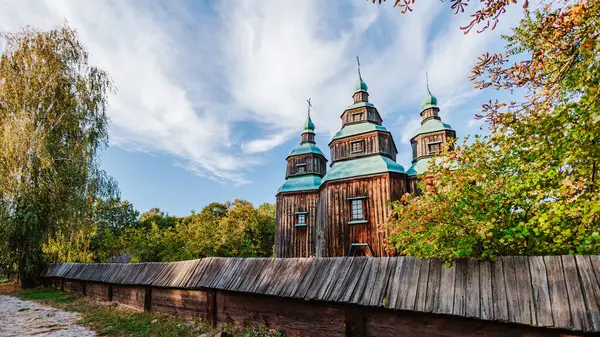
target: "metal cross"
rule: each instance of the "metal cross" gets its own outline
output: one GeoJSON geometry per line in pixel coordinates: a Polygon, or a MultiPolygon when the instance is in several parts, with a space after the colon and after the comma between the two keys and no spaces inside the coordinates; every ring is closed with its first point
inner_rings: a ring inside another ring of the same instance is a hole
{"type": "Polygon", "coordinates": [[[359,55],[357,55],[356,58],[358,66],[358,72],[360,76],[360,64],[359,55]]]}
{"type": "Polygon", "coordinates": [[[308,104],[308,114],[310,117],[311,106],[312,108],[311,99],[312,98],[308,98],[307,100],[308,104]]]}
{"type": "Polygon", "coordinates": [[[428,73],[427,69],[426,71],[426,82],[427,90],[429,90],[428,74],[428,73]]]}

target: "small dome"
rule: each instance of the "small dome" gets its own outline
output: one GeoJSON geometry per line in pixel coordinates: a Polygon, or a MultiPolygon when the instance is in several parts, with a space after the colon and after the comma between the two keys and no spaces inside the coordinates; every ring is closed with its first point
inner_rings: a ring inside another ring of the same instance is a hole
{"type": "Polygon", "coordinates": [[[363,80],[360,73],[359,72],[359,76],[355,85],[355,94],[356,92],[365,91],[365,93],[368,89],[368,87],[367,85],[363,80]]]}
{"type": "Polygon", "coordinates": [[[315,126],[310,117],[310,115],[308,115],[307,119],[304,125],[304,130],[306,131],[310,131],[310,132],[314,131],[315,127],[315,126]]]}
{"type": "Polygon", "coordinates": [[[427,93],[425,97],[421,103],[421,109],[423,110],[434,107],[439,107],[437,106],[438,102],[437,99],[430,91],[428,87],[427,92],[427,93]]]}

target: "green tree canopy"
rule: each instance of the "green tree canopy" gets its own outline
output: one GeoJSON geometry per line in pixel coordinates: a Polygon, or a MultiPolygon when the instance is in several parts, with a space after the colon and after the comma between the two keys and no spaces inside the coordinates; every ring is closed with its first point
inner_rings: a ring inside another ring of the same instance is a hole
{"type": "Polygon", "coordinates": [[[88,52],[78,40],[76,32],[65,25],[44,33],[28,27],[17,33],[4,33],[0,35],[6,43],[6,47],[0,58],[0,198],[1,202],[0,237],[9,242],[10,249],[16,253],[24,287],[39,266],[42,244],[48,236],[55,232],[69,230],[91,219],[93,200],[114,193],[114,184],[99,169],[99,153],[108,142],[106,109],[107,94],[112,88],[111,81],[105,72],[88,64],[88,52]]]}
{"type": "Polygon", "coordinates": [[[506,37],[507,45],[505,53],[482,55],[473,71],[472,79],[478,88],[525,92],[525,100],[508,102],[492,101],[484,105],[480,116],[489,126],[490,134],[446,152],[432,163],[420,188],[427,193],[419,196],[406,195],[394,207],[395,214],[382,231],[389,235],[389,248],[403,254],[450,259],[461,257],[493,258],[499,255],[570,254],[595,254],[600,252],[600,198],[598,177],[600,157],[600,1],[559,1],[560,6],[545,6],[528,13],[510,36],[506,37]]]}

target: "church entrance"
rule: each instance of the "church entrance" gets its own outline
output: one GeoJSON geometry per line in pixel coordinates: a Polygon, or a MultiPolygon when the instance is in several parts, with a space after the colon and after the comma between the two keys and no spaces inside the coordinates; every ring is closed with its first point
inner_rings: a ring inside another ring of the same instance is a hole
{"type": "Polygon", "coordinates": [[[348,256],[355,256],[353,257],[362,256],[372,257],[374,256],[370,247],[369,244],[365,243],[352,243],[349,252],[348,256]]]}

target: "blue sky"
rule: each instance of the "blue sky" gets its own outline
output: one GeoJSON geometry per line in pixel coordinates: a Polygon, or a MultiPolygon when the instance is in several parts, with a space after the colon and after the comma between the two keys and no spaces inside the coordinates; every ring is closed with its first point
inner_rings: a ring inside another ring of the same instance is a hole
{"type": "Polygon", "coordinates": [[[257,204],[274,201],[277,188],[284,180],[286,154],[299,143],[301,128],[306,115],[306,98],[312,98],[318,145],[328,155],[328,140],[341,126],[340,115],[351,102],[352,89],[356,79],[356,54],[361,56],[363,78],[369,86],[370,99],[380,111],[386,127],[393,133],[399,152],[398,162],[407,169],[410,165],[409,137],[419,124],[419,104],[425,93],[425,70],[429,72],[430,88],[439,101],[443,120],[455,128],[459,136],[483,132],[473,116],[492,94],[475,90],[467,78],[478,55],[486,51],[502,51],[501,34],[506,34],[522,14],[518,7],[509,12],[494,32],[463,34],[458,27],[469,22],[466,15],[454,16],[447,2],[418,0],[412,13],[403,16],[390,0],[381,7],[364,0],[330,1],[315,0],[141,1],[0,0],[0,31],[14,31],[26,25],[47,29],[67,21],[90,51],[90,63],[109,71],[118,90],[109,99],[111,145],[104,154],[102,167],[119,182],[123,198],[128,199],[142,212],[156,206],[170,214],[187,215],[192,209],[199,210],[210,202],[242,198],[257,204]]]}

